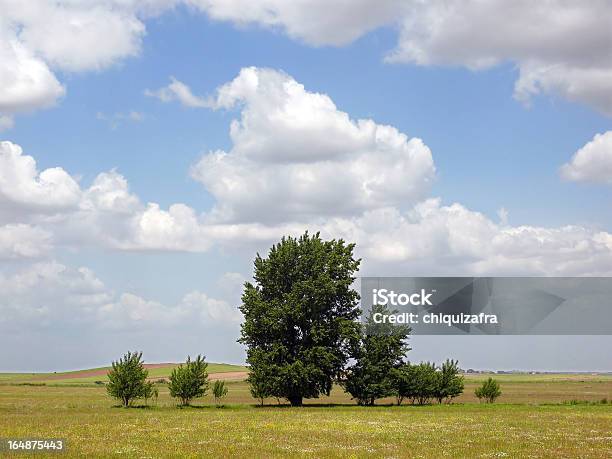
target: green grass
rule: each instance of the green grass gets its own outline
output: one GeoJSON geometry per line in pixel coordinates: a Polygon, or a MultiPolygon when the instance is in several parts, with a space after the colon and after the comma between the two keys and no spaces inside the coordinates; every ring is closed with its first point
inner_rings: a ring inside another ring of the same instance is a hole
{"type": "MultiPolygon", "coordinates": [[[[271,406],[255,407],[244,382],[230,382],[226,408],[213,408],[209,395],[197,403],[198,407],[177,409],[163,385],[157,405],[144,408],[119,409],[101,387],[0,386],[0,437],[62,437],[68,440],[68,457],[104,457],[108,456],[151,457],[203,456],[276,457],[286,455],[316,457],[363,457],[367,456],[406,457],[612,457],[612,405],[591,405],[465,404],[366,408],[349,405],[311,406],[296,408],[271,406]]],[[[331,399],[318,402],[347,401],[345,395],[336,390],[331,399]]],[[[541,393],[541,402],[547,401],[546,393],[541,393]]],[[[509,400],[517,394],[508,393],[509,400]]],[[[573,398],[580,398],[581,394],[575,393],[573,398]]]]}
{"type": "Polygon", "coordinates": [[[335,388],[330,397],[307,401],[308,405],[302,408],[276,406],[276,400],[267,400],[268,406],[257,408],[244,381],[231,381],[225,408],[216,409],[209,395],[196,402],[196,407],[179,409],[169,396],[166,387],[160,383],[160,398],[154,406],[125,409],[117,407],[100,386],[32,386],[0,385],[0,437],[62,437],[68,440],[68,457],[105,457],[109,456],[150,457],[204,456],[275,457],[286,455],[312,457],[508,457],[612,457],[612,404],[585,404],[584,400],[612,399],[612,378],[608,376],[577,378],[572,375],[562,378],[516,378],[499,376],[503,393],[499,404],[489,405],[475,403],[471,391],[484,376],[468,377],[465,395],[454,405],[411,406],[356,407],[340,388],[335,388]],[[582,402],[562,404],[575,399],[582,402]]]}

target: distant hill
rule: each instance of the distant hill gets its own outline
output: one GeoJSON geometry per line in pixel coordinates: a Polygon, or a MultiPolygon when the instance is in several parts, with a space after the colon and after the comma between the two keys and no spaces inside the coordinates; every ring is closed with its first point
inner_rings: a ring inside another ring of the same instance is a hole
{"type": "MultiPolygon", "coordinates": [[[[60,384],[64,385],[91,384],[98,382],[107,382],[107,373],[111,367],[104,367],[65,372],[41,373],[0,373],[0,384],[60,384]]],[[[242,380],[247,377],[248,368],[244,366],[219,363],[209,363],[208,368],[210,379],[242,380]]],[[[143,365],[149,370],[149,380],[167,379],[172,371],[180,363],[150,363],[143,365]]]]}

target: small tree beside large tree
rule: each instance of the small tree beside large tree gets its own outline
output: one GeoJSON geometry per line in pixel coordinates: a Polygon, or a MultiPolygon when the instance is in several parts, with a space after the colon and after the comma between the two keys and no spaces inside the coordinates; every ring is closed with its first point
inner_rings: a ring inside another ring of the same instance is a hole
{"type": "Polygon", "coordinates": [[[247,361],[251,368],[251,376],[249,380],[260,398],[269,396],[287,399],[294,406],[300,406],[305,398],[316,398],[322,394],[329,395],[333,384],[340,376],[359,338],[358,307],[359,295],[352,287],[360,262],[353,257],[354,244],[347,244],[342,240],[323,241],[317,232],[313,237],[307,233],[298,238],[286,237],[273,246],[265,258],[258,254],[254,263],[254,284],[246,282],[240,309],[244,316],[239,342],[247,346],[247,361]]]}
{"type": "Polygon", "coordinates": [[[347,392],[355,399],[359,405],[374,405],[377,399],[396,394],[394,379],[396,372],[405,364],[404,359],[409,349],[407,341],[410,331],[409,326],[374,322],[374,314],[388,315],[390,312],[386,306],[374,305],[371,310],[364,327],[364,333],[355,354],[355,364],[349,368],[343,384],[347,392]]]}

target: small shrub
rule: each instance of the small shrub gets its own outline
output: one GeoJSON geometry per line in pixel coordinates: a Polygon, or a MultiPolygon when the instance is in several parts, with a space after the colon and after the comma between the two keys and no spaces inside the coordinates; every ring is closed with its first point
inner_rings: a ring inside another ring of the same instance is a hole
{"type": "Polygon", "coordinates": [[[215,400],[217,407],[219,407],[221,399],[225,397],[226,396],[228,392],[228,388],[226,386],[224,381],[220,380],[216,380],[213,385],[213,389],[212,390],[215,400]]]}
{"type": "Polygon", "coordinates": [[[129,352],[116,362],[112,362],[112,368],[108,374],[109,383],[105,386],[109,395],[121,401],[123,407],[128,407],[134,399],[145,397],[146,385],[146,379],[148,375],[148,371],[144,368],[142,358],[142,352],[129,352]]]}
{"type": "Polygon", "coordinates": [[[452,399],[458,396],[463,392],[464,386],[464,378],[459,373],[458,361],[447,359],[442,365],[439,372],[437,374],[437,385],[435,393],[435,397],[440,404],[444,401],[451,403],[452,399]]]}
{"type": "Polygon", "coordinates": [[[172,370],[169,380],[168,385],[171,397],[179,398],[181,406],[185,406],[189,405],[192,399],[204,396],[209,386],[207,368],[208,365],[202,356],[198,355],[193,361],[188,357],[185,365],[180,365],[172,370]]]}
{"type": "Polygon", "coordinates": [[[482,385],[475,390],[475,395],[480,400],[484,399],[488,403],[493,403],[501,394],[499,383],[495,380],[493,378],[489,377],[482,385]]]}
{"type": "Polygon", "coordinates": [[[417,365],[407,363],[396,369],[391,372],[396,401],[399,406],[405,398],[411,400],[412,404],[424,405],[430,403],[432,398],[437,398],[440,390],[440,372],[436,371],[436,367],[433,363],[423,362],[417,365]]]}

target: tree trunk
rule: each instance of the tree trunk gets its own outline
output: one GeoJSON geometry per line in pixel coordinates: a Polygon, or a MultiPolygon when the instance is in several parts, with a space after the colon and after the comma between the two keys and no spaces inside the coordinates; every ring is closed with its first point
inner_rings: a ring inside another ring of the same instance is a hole
{"type": "Polygon", "coordinates": [[[298,395],[294,395],[296,396],[292,396],[288,397],[289,403],[290,401],[291,406],[302,406],[302,400],[303,400],[302,396],[298,395]]]}

